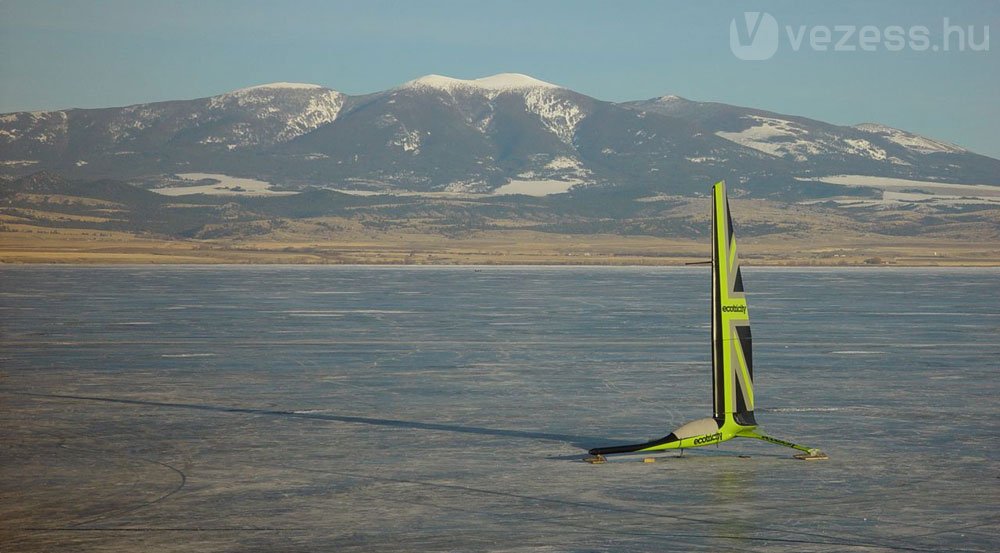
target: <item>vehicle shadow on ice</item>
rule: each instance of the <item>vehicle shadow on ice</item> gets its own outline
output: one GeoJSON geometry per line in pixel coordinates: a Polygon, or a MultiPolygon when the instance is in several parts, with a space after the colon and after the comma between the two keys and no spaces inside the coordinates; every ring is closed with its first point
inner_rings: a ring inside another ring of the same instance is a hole
{"type": "MultiPolygon", "coordinates": [[[[598,443],[608,442],[608,438],[519,430],[489,428],[449,423],[439,423],[333,414],[333,413],[251,408],[191,403],[163,402],[133,399],[59,394],[44,394],[24,392],[13,392],[18,395],[58,400],[99,402],[165,408],[207,411],[214,412],[318,420],[396,428],[459,433],[561,442],[586,450],[598,443]]],[[[579,455],[565,457],[578,459],[579,455]]]]}

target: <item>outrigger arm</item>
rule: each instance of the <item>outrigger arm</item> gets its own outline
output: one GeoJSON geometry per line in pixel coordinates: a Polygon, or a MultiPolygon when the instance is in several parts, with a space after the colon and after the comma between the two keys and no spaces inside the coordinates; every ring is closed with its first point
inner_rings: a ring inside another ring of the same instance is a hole
{"type": "Polygon", "coordinates": [[[795,455],[796,458],[804,460],[823,460],[828,459],[828,455],[816,448],[811,448],[784,440],[776,438],[750,430],[744,430],[737,434],[736,437],[754,438],[774,444],[791,448],[804,452],[805,453],[795,455]]]}
{"type": "MultiPolygon", "coordinates": [[[[590,449],[590,457],[585,457],[584,460],[593,464],[600,464],[606,462],[605,454],[612,454],[645,451],[653,452],[665,449],[679,449],[682,455],[684,449],[679,441],[672,434],[662,439],[639,444],[590,449]]],[[[731,435],[731,438],[750,438],[757,439],[777,445],[788,447],[803,452],[793,456],[798,460],[827,460],[829,456],[817,448],[812,448],[763,434],[750,429],[744,429],[731,435]]]]}

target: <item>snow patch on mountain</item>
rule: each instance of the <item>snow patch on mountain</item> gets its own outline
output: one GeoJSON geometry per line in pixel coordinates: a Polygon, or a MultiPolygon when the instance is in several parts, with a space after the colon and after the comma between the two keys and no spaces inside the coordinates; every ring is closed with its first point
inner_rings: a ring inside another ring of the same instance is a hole
{"type": "Polygon", "coordinates": [[[467,125],[475,129],[482,134],[487,134],[489,131],[494,119],[496,109],[492,102],[486,102],[471,109],[465,109],[459,108],[467,125]]]}
{"type": "Polygon", "coordinates": [[[732,142],[764,153],[776,157],[790,156],[797,161],[805,161],[808,155],[816,154],[822,151],[815,141],[801,138],[808,135],[809,131],[792,121],[761,116],[752,115],[748,116],[755,124],[739,132],[716,131],[716,135],[732,142]]]}
{"type": "Polygon", "coordinates": [[[578,184],[591,181],[592,173],[579,159],[569,156],[556,156],[549,159],[545,154],[538,154],[532,157],[534,169],[520,172],[516,176],[517,180],[524,181],[570,181],[574,184],[578,184]]]}
{"type": "Polygon", "coordinates": [[[389,146],[394,146],[400,148],[405,152],[417,156],[420,152],[421,139],[420,132],[415,130],[407,130],[404,125],[389,142],[389,146]]]}
{"type": "Polygon", "coordinates": [[[395,126],[399,122],[397,117],[391,113],[385,113],[378,118],[375,122],[375,126],[378,128],[386,128],[391,126],[395,126]]]}
{"type": "Polygon", "coordinates": [[[481,133],[486,134],[489,128],[492,123],[494,115],[491,109],[491,112],[487,114],[477,121],[472,124],[481,133]]]}
{"type": "Polygon", "coordinates": [[[525,195],[538,197],[568,192],[575,186],[583,183],[578,180],[512,180],[493,191],[493,195],[525,195]]]}
{"type": "Polygon", "coordinates": [[[59,138],[65,136],[68,131],[68,114],[63,111],[54,111],[50,112],[21,112],[4,115],[0,123],[7,124],[7,128],[0,129],[0,143],[12,143],[18,140],[24,139],[47,145],[55,143],[59,138]]]}
{"type": "Polygon", "coordinates": [[[866,123],[853,126],[856,129],[878,135],[894,143],[922,154],[939,153],[962,153],[968,151],[956,145],[949,143],[932,139],[897,129],[884,125],[872,123],[866,123]]]}
{"type": "Polygon", "coordinates": [[[201,194],[223,196],[260,196],[293,195],[298,193],[294,191],[273,190],[271,183],[255,179],[235,177],[223,174],[201,173],[182,173],[177,175],[182,181],[174,184],[175,185],[152,189],[152,192],[168,196],[178,196],[194,194],[201,194]],[[212,180],[211,184],[198,184],[204,180],[212,180]]]}
{"type": "Polygon", "coordinates": [[[686,160],[692,163],[723,163],[727,161],[725,158],[721,158],[712,156],[685,156],[686,160]]]}
{"type": "Polygon", "coordinates": [[[492,98],[499,94],[509,92],[519,92],[541,88],[555,89],[561,87],[523,74],[513,73],[502,73],[486,77],[468,80],[433,74],[424,76],[404,83],[400,88],[426,89],[435,89],[450,93],[463,92],[480,93],[492,98]]]}
{"type": "MultiPolygon", "coordinates": [[[[940,208],[953,208],[957,206],[979,205],[1000,206],[1000,186],[979,184],[958,184],[933,181],[859,175],[831,175],[820,177],[796,177],[797,180],[821,182],[849,187],[861,186],[879,189],[883,192],[880,198],[865,199],[855,198],[835,198],[831,200],[844,207],[855,208],[873,208],[882,209],[893,206],[906,205],[919,212],[934,211],[940,208]]],[[[803,203],[816,203],[830,199],[808,201],[803,203]]]]}
{"type": "Polygon", "coordinates": [[[162,116],[162,110],[156,108],[155,104],[141,104],[123,108],[109,121],[107,129],[109,134],[114,142],[119,143],[135,138],[137,134],[155,124],[162,116]]]}
{"type": "Polygon", "coordinates": [[[867,140],[861,139],[854,139],[848,138],[843,141],[849,145],[853,153],[871,158],[876,160],[883,161],[887,159],[887,155],[884,149],[877,147],[867,140]]]}
{"type": "Polygon", "coordinates": [[[516,73],[502,73],[474,80],[477,85],[491,89],[498,90],[516,90],[528,88],[561,88],[556,85],[540,80],[527,75],[516,73]]]}
{"type": "Polygon", "coordinates": [[[815,132],[810,130],[796,121],[756,115],[750,115],[746,117],[753,124],[740,132],[716,131],[717,136],[775,157],[791,158],[800,162],[809,160],[809,156],[820,154],[843,154],[863,157],[878,161],[890,161],[897,164],[903,161],[896,158],[891,158],[885,150],[867,139],[849,137],[845,138],[838,134],[823,131],[815,132]]]}
{"type": "Polygon", "coordinates": [[[319,89],[325,88],[319,85],[306,83],[275,82],[242,88],[232,92],[237,93],[264,89],[304,90],[319,89]]]}
{"type": "Polygon", "coordinates": [[[38,118],[39,123],[35,128],[35,132],[29,138],[41,143],[54,143],[60,137],[66,136],[68,132],[68,116],[66,112],[62,111],[48,112],[32,113],[32,116],[38,118]]]}
{"type": "Polygon", "coordinates": [[[949,183],[937,181],[862,175],[831,175],[818,177],[796,177],[797,180],[808,181],[814,181],[849,186],[864,186],[885,189],[919,189],[926,192],[964,194],[979,196],[1000,197],[1000,186],[984,184],[949,183]]]}
{"type": "Polygon", "coordinates": [[[469,179],[467,180],[461,180],[452,182],[445,186],[443,192],[451,194],[479,194],[489,192],[489,186],[487,182],[479,179],[469,179]]]}
{"type": "Polygon", "coordinates": [[[545,169],[556,170],[563,170],[568,169],[575,170],[579,170],[583,168],[582,163],[577,159],[566,156],[558,156],[554,158],[544,166],[545,169]]]}
{"type": "Polygon", "coordinates": [[[586,116],[578,104],[558,94],[554,93],[552,89],[533,89],[525,95],[525,105],[528,111],[539,116],[544,126],[564,143],[571,145],[578,125],[586,116]]]}
{"type": "Polygon", "coordinates": [[[877,161],[887,161],[896,165],[911,165],[906,161],[895,156],[890,156],[886,150],[875,143],[875,139],[887,140],[908,149],[922,154],[937,153],[959,153],[967,151],[957,146],[924,137],[882,125],[874,124],[857,125],[852,128],[872,135],[872,140],[855,137],[844,137],[826,132],[813,133],[795,121],[755,115],[746,116],[754,124],[739,132],[717,131],[715,135],[743,146],[751,148],[771,156],[791,158],[797,161],[806,161],[809,156],[817,154],[844,154],[864,157],[877,161]]]}
{"type": "Polygon", "coordinates": [[[285,127],[277,136],[277,142],[284,142],[312,131],[320,126],[333,122],[337,117],[344,104],[344,95],[335,91],[327,90],[317,95],[310,97],[305,107],[297,114],[287,120],[285,127]]]}
{"type": "Polygon", "coordinates": [[[655,111],[663,113],[671,113],[675,111],[680,110],[692,104],[692,101],[676,95],[666,95],[656,98],[654,101],[656,107],[655,111]]]}
{"type": "Polygon", "coordinates": [[[236,107],[250,107],[262,105],[276,107],[283,103],[299,103],[309,98],[325,96],[342,98],[343,94],[336,91],[315,85],[300,85],[293,83],[274,83],[278,85],[291,85],[286,87],[267,85],[262,85],[240,89],[227,93],[209,98],[209,109],[222,109],[236,107]]]}
{"type": "Polygon", "coordinates": [[[336,120],[344,104],[345,94],[315,85],[307,85],[295,83],[275,83],[242,89],[208,99],[209,121],[217,120],[234,111],[247,113],[257,121],[252,124],[246,121],[233,124],[221,134],[216,134],[203,138],[200,143],[225,145],[229,150],[246,148],[260,145],[286,142],[336,120]]]}

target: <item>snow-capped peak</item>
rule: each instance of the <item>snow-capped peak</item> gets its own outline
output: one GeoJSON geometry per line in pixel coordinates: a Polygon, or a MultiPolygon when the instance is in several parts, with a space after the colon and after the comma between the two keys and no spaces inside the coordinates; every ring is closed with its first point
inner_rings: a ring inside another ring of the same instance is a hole
{"type": "Polygon", "coordinates": [[[502,73],[473,80],[472,83],[484,88],[505,90],[510,89],[537,88],[560,88],[557,85],[540,80],[527,75],[516,73],[502,73]]]}
{"type": "Polygon", "coordinates": [[[243,88],[233,91],[233,93],[237,93],[265,89],[290,89],[294,90],[317,89],[325,88],[320,85],[305,83],[275,82],[243,88]]]}
{"type": "Polygon", "coordinates": [[[656,99],[656,102],[666,104],[684,102],[689,102],[686,99],[676,95],[665,95],[656,99]]]}
{"type": "Polygon", "coordinates": [[[232,121],[199,140],[203,144],[220,145],[232,150],[285,142],[309,132],[336,119],[345,101],[345,95],[337,91],[313,84],[277,82],[244,88],[220,95],[207,98],[205,120],[216,121],[228,110],[238,110],[253,117],[250,121],[240,120],[232,121]]]}
{"type": "Polygon", "coordinates": [[[557,85],[536,79],[527,75],[515,73],[502,73],[486,77],[468,80],[449,77],[435,74],[427,75],[403,84],[400,88],[429,88],[447,91],[451,93],[459,90],[472,91],[478,91],[495,94],[503,92],[520,91],[543,88],[555,89],[562,88],[557,85]]]}
{"type": "Polygon", "coordinates": [[[957,153],[966,152],[967,150],[959,146],[949,143],[932,139],[888,126],[876,123],[864,123],[853,126],[854,128],[865,132],[879,135],[890,141],[906,148],[923,154],[936,153],[957,153]]]}

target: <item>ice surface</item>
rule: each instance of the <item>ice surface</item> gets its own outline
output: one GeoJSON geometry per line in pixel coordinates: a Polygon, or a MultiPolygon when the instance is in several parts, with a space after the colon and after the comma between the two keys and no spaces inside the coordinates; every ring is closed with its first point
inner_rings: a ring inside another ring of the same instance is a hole
{"type": "Polygon", "coordinates": [[[998,547],[998,370],[1000,322],[996,269],[743,269],[753,313],[758,420],[769,434],[827,450],[830,461],[808,463],[791,459],[791,451],[753,440],[659,456],[655,464],[630,455],[596,467],[579,461],[587,447],[658,437],[711,410],[705,268],[72,267],[0,267],[0,508],[0,541],[5,551],[823,551],[996,551],[998,547]],[[295,317],[304,312],[337,312],[337,318],[295,317]],[[157,321],[156,325],[118,325],[130,321],[157,321]]]}

